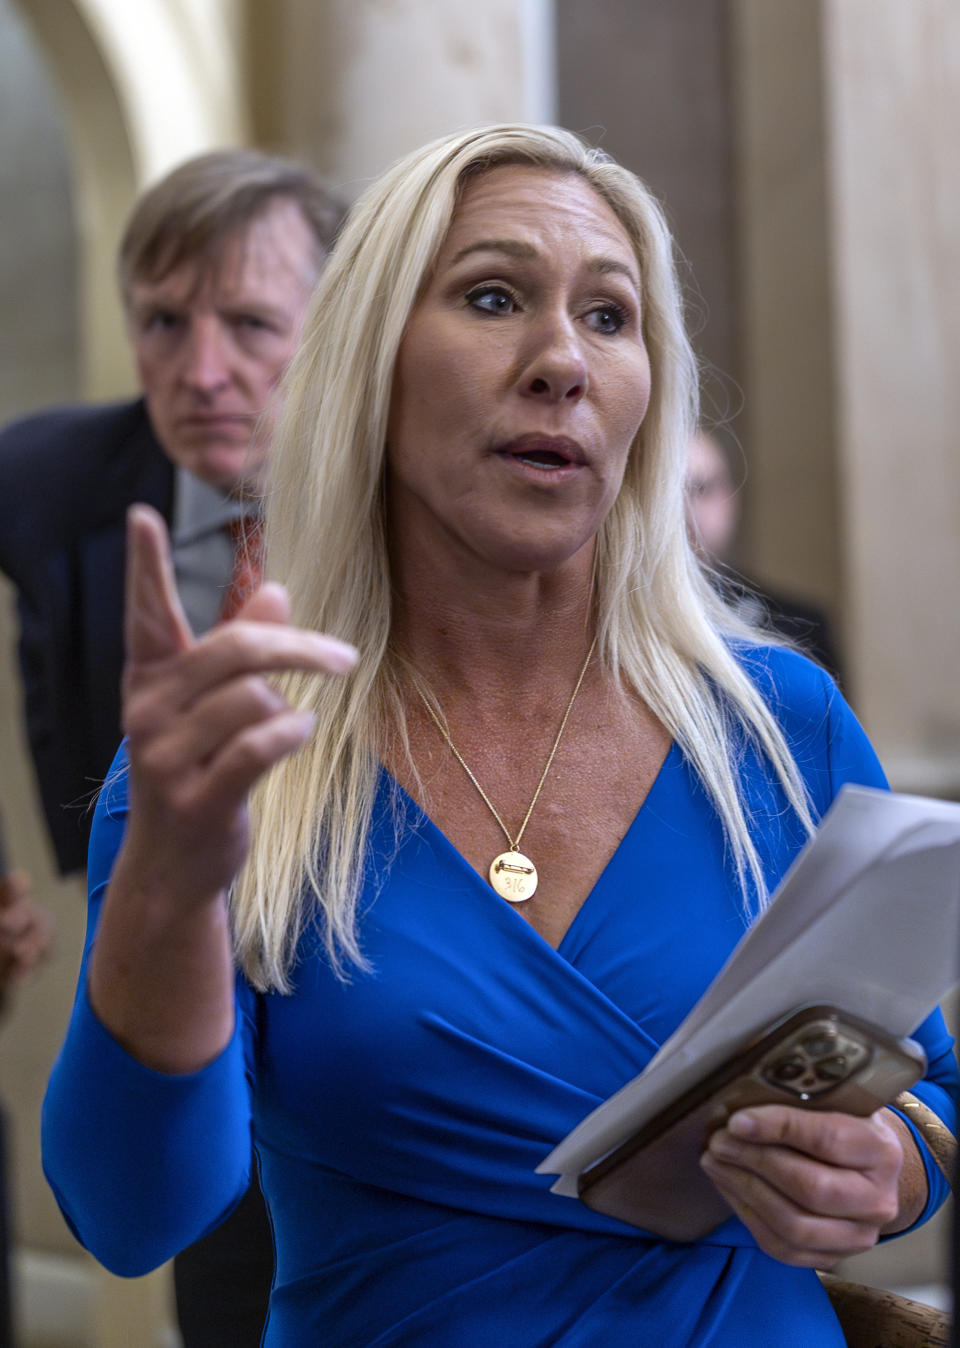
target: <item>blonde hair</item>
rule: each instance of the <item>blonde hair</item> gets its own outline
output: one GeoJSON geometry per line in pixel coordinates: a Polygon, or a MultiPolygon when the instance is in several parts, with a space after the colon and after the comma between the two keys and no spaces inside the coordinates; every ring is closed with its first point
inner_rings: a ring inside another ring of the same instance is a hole
{"type": "Polygon", "coordinates": [[[644,336],[652,369],[650,405],[631,452],[622,489],[599,534],[596,561],[598,648],[607,667],[643,698],[677,741],[701,779],[722,820],[746,904],[763,904],[766,886],[739,790],[736,762],[744,732],[770,760],[791,804],[808,828],[812,826],[803,785],[778,725],[728,648],[729,635],[746,635],[713,592],[688,545],[684,523],[683,488],[688,443],[696,425],[698,372],[685,330],[669,230],[657,203],[635,176],[567,131],[548,127],[505,125],[480,128],[433,142],[395,165],[369,188],[351,214],[314,297],[301,348],[288,374],[284,409],[271,457],[266,530],[271,569],[288,585],[294,622],[351,640],[363,656],[346,680],[285,675],[280,686],[293,705],[312,709],[318,724],[312,741],[263,779],[251,801],[253,840],[250,857],[233,890],[232,909],[237,959],[256,988],[289,991],[298,941],[317,917],[335,969],[364,962],[355,920],[381,756],[388,732],[407,744],[397,660],[391,649],[391,597],[383,490],[386,426],[394,366],[407,321],[444,240],[465,181],[498,165],[518,164],[581,175],[615,212],[636,250],[644,292],[644,336]]]}

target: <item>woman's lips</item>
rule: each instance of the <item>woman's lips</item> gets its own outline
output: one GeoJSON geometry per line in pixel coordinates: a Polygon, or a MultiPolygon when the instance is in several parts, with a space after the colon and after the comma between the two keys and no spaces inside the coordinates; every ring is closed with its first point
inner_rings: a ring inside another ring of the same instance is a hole
{"type": "Polygon", "coordinates": [[[555,470],[585,464],[586,457],[579,443],[567,437],[557,437],[535,433],[527,433],[508,442],[500,444],[496,447],[497,454],[517,459],[526,464],[540,469],[555,470]]]}

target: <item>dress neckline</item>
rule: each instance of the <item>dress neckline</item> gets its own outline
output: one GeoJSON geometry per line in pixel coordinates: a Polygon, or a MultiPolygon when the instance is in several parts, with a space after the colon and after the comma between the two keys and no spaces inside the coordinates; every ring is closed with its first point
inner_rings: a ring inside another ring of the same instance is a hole
{"type": "Polygon", "coordinates": [[[573,939],[585,913],[595,905],[597,892],[604,888],[606,879],[634,833],[650,811],[651,803],[661,793],[670,770],[683,759],[677,741],[673,738],[649,788],[625,832],[569,923],[558,945],[554,946],[508,902],[500,897],[421,806],[381,763],[381,777],[410,809],[418,831],[428,837],[434,847],[448,857],[460,873],[468,877],[473,888],[500,911],[509,912],[512,919],[550,950],[562,956],[569,942],[573,939]]]}

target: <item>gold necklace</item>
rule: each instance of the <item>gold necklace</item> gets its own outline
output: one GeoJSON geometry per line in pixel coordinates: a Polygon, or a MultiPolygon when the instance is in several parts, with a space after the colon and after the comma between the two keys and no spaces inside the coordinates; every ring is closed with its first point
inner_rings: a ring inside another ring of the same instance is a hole
{"type": "Polygon", "coordinates": [[[508,842],[508,850],[495,857],[489,868],[489,881],[499,895],[510,902],[519,903],[532,897],[538,885],[538,874],[534,863],[525,855],[519,851],[520,843],[557,751],[575,700],[580,689],[596,645],[594,637],[580,672],[532,799],[516,837],[512,837],[504,821],[452,740],[451,736],[419,687],[416,689],[427,711],[451,750],[501,828],[508,842]]]}

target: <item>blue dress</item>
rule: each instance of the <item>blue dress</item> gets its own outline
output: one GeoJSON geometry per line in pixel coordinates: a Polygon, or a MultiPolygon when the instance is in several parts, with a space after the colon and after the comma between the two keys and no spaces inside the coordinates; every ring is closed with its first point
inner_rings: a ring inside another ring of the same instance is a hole
{"type": "MultiPolygon", "coordinates": [[[[720,826],[697,778],[675,745],[626,835],[556,951],[493,891],[385,773],[381,778],[360,932],[372,972],[334,978],[314,934],[302,942],[293,996],[257,995],[239,975],[234,1039],[213,1064],[189,1076],[163,1076],[135,1062],[95,1020],[81,981],[67,1039],[50,1080],[44,1115],[44,1164],[65,1216],[82,1243],[117,1273],[144,1273],[217,1222],[245,1190],[252,1126],[275,1237],[277,1265],[265,1346],[296,1346],[567,1348],[737,1348],[844,1344],[838,1325],[814,1273],[779,1263],[758,1250],[747,1229],[733,1217],[698,1244],[670,1244],[555,1194],[534,1168],[564,1134],[642,1067],[693,1006],[743,932],[739,892],[730,871],[720,826]]],[[[781,722],[820,814],[844,782],[883,785],[883,775],[861,728],[827,676],[794,653],[762,648],[742,656],[781,722]]],[[[765,765],[747,748],[742,767],[751,809],[765,820],[761,856],[773,886],[804,841],[765,765]]],[[[101,796],[92,845],[89,949],[106,880],[122,835],[126,805],[123,777],[101,796]]],[[[952,1128],[956,1071],[951,1042],[938,1011],[919,1030],[931,1067],[917,1091],[952,1128]]],[[[931,1194],[925,1217],[942,1202],[946,1186],[924,1151],[931,1194]]]]}

